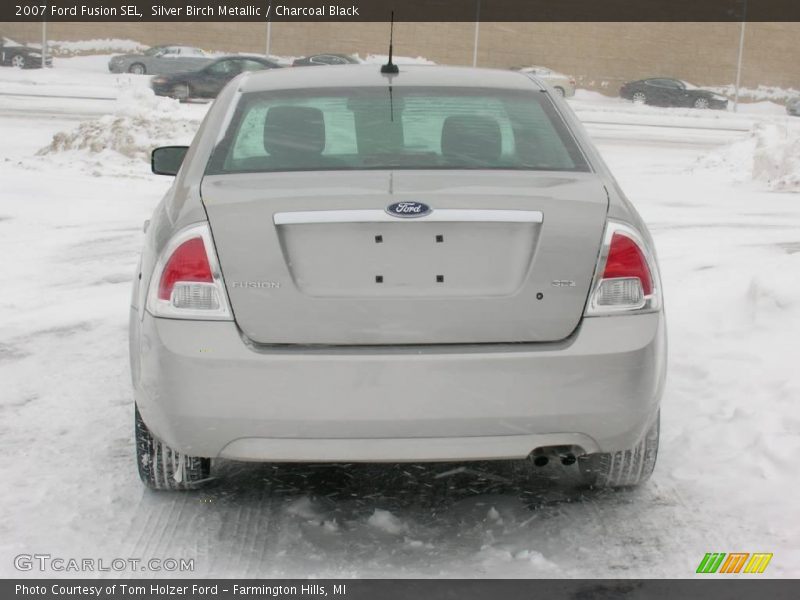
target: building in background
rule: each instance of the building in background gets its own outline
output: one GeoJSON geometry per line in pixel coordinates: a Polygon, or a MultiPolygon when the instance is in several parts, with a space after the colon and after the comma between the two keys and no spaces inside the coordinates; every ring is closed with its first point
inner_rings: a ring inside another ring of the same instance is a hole
{"type": "MultiPolygon", "coordinates": [[[[575,23],[481,22],[477,58],[478,66],[505,68],[528,64],[544,65],[577,77],[579,86],[616,93],[622,81],[655,76],[675,77],[703,85],[727,85],[735,81],[740,31],[740,23],[575,23]]],[[[63,41],[115,38],[135,40],[146,45],[170,43],[197,46],[210,50],[265,53],[267,33],[266,23],[166,23],[48,23],[48,39],[63,41]]],[[[272,24],[270,49],[273,54],[293,56],[325,52],[372,54],[386,54],[388,44],[388,23],[279,22],[272,24]]],[[[750,88],[758,85],[800,88],[800,63],[793,52],[800,30],[800,23],[748,23],[745,34],[742,85],[750,88]]],[[[475,23],[402,23],[395,24],[395,54],[414,57],[423,56],[439,63],[471,65],[473,60],[475,23]]],[[[36,42],[41,39],[41,25],[37,23],[0,23],[0,33],[21,41],[36,42]]]]}

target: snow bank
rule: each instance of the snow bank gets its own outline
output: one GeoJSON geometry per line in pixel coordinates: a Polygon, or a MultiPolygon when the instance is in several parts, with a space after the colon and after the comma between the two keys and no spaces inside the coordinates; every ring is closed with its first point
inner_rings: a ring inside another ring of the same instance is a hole
{"type": "Polygon", "coordinates": [[[407,531],[407,525],[400,519],[388,511],[376,508],[371,516],[367,519],[367,524],[372,527],[379,530],[392,535],[399,535],[407,531]]]}
{"type": "MultiPolygon", "coordinates": [[[[776,86],[760,85],[754,88],[739,87],[739,99],[750,99],[758,101],[770,100],[773,101],[785,101],[800,96],[800,91],[793,88],[783,88],[776,86]]],[[[722,86],[708,86],[704,88],[727,96],[733,98],[735,94],[735,84],[729,84],[722,86]]]]}
{"type": "Polygon", "coordinates": [[[129,88],[122,91],[116,102],[113,113],[81,122],[75,129],[56,133],[49,144],[38,151],[36,156],[49,158],[61,163],[76,163],[96,172],[101,162],[105,172],[109,169],[115,174],[123,174],[130,169],[132,163],[149,162],[152,149],[158,146],[190,143],[200,121],[197,115],[183,109],[177,100],[156,96],[149,88],[129,88]]]}
{"type": "Polygon", "coordinates": [[[136,41],[128,39],[106,38],[104,39],[97,39],[74,41],[48,41],[48,47],[53,54],[60,55],[70,55],[88,53],[130,53],[142,51],[149,47],[136,41]]]}
{"type": "Polygon", "coordinates": [[[729,173],[738,181],[752,180],[765,183],[770,189],[780,191],[800,191],[800,130],[777,123],[762,122],[755,124],[747,138],[710,153],[700,158],[696,168],[725,171],[729,173]]]}
{"type": "MultiPolygon", "coordinates": [[[[413,64],[420,65],[435,65],[435,62],[420,56],[415,57],[397,56],[393,56],[393,63],[400,65],[409,65],[413,64]]],[[[388,60],[388,55],[376,54],[368,54],[362,61],[368,64],[385,64],[388,60]]]]}

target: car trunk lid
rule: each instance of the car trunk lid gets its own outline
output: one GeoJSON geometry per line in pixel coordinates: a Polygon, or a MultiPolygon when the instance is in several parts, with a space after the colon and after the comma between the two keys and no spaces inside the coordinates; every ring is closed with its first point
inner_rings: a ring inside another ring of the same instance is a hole
{"type": "Polygon", "coordinates": [[[581,320],[602,239],[608,200],[600,180],[592,173],[513,171],[399,171],[286,172],[206,176],[202,185],[202,194],[236,321],[244,335],[256,343],[358,345],[523,342],[557,341],[569,336],[581,320]],[[402,202],[428,205],[431,213],[417,218],[392,217],[385,209],[402,202]]]}

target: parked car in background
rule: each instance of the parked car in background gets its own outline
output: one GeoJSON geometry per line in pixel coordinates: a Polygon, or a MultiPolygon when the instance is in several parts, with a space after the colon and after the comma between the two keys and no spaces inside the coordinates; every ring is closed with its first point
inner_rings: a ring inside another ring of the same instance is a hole
{"type": "Polygon", "coordinates": [[[291,66],[335,65],[352,64],[358,64],[362,62],[358,57],[354,55],[331,53],[325,54],[317,54],[295,59],[291,66]]]}
{"type": "Polygon", "coordinates": [[[175,73],[199,68],[212,61],[213,57],[207,55],[202,49],[188,46],[171,45],[153,46],[142,53],[119,55],[114,56],[109,60],[108,67],[109,71],[113,73],[154,74],[164,74],[175,73]]]}
{"type": "Polygon", "coordinates": [[[574,97],[576,82],[574,78],[546,67],[539,66],[512,67],[513,70],[536,75],[540,79],[544,81],[554,88],[562,97],[574,97]]]}
{"type": "Polygon", "coordinates": [[[800,116],[800,97],[796,97],[787,101],[786,108],[787,114],[794,116],[800,116]]]}
{"type": "Polygon", "coordinates": [[[208,482],[214,459],[270,462],[380,463],[518,459],[523,485],[537,486],[535,471],[549,462],[563,464],[590,486],[636,486],[653,472],[658,448],[660,403],[666,372],[666,326],[658,268],[651,237],[568,104],[534,75],[501,70],[410,65],[391,78],[377,64],[255,73],[220,92],[190,146],[157,148],[152,155],[153,172],[178,177],[152,215],[133,285],[129,333],[138,469],[144,484],[155,489],[188,489],[208,482]]]}
{"type": "MultiPolygon", "coordinates": [[[[19,68],[42,68],[42,55],[40,49],[27,46],[14,41],[9,38],[0,36],[0,65],[19,68]]],[[[52,57],[48,55],[45,60],[46,67],[52,66],[52,57]]]]}
{"type": "Polygon", "coordinates": [[[669,78],[649,78],[625,83],[620,90],[620,96],[635,103],[666,107],[691,107],[701,109],[727,109],[728,99],[724,96],[709,90],[705,90],[685,81],[669,78]]]}
{"type": "Polygon", "coordinates": [[[157,95],[172,97],[181,100],[186,100],[192,98],[215,98],[228,81],[245,71],[256,71],[275,68],[281,68],[279,64],[262,56],[238,55],[220,57],[200,69],[167,75],[154,76],[151,80],[151,87],[157,95]]]}

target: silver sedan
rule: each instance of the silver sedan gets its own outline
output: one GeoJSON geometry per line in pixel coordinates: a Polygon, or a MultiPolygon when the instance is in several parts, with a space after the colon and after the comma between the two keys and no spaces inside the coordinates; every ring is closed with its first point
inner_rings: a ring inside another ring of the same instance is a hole
{"type": "Polygon", "coordinates": [[[185,46],[155,46],[142,53],[119,55],[112,56],[108,64],[109,71],[113,73],[152,74],[169,74],[199,69],[211,62],[215,58],[206,54],[202,49],[185,46]]]}
{"type": "Polygon", "coordinates": [[[794,116],[800,116],[800,97],[790,98],[786,103],[786,108],[787,114],[794,116]]]}
{"type": "Polygon", "coordinates": [[[624,486],[642,483],[654,469],[659,437],[659,411],[666,370],[666,339],[661,286],[652,238],[566,103],[533,75],[509,71],[404,65],[398,74],[384,73],[374,64],[326,69],[285,69],[243,74],[224,87],[189,147],[166,147],[153,151],[153,171],[178,177],[152,215],[134,285],[129,325],[139,474],[146,485],[158,489],[187,489],[209,480],[213,458],[274,462],[400,462],[516,459],[532,472],[549,462],[582,478],[587,485],[624,486]]]}
{"type": "Polygon", "coordinates": [[[538,66],[526,66],[524,67],[514,67],[515,70],[534,75],[540,80],[545,82],[551,86],[557,93],[563,97],[571,97],[575,95],[576,85],[576,80],[571,76],[558,72],[546,67],[538,66]]]}

